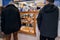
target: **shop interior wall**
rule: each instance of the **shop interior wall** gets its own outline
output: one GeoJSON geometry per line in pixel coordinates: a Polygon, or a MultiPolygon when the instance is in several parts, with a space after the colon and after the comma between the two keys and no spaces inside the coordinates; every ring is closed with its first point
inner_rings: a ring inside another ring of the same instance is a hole
{"type": "Polygon", "coordinates": [[[0,6],[2,6],[2,0],[0,0],[0,6]]]}

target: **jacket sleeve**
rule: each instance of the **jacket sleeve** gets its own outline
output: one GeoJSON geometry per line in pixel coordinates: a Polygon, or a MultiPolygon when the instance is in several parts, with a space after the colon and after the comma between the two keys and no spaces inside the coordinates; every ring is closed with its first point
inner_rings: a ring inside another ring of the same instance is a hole
{"type": "Polygon", "coordinates": [[[60,7],[58,10],[58,15],[60,21],[60,7]]]}
{"type": "Polygon", "coordinates": [[[21,19],[19,10],[17,10],[17,15],[19,27],[21,27],[21,19]]]}
{"type": "Polygon", "coordinates": [[[39,30],[40,30],[42,19],[42,10],[40,10],[37,18],[37,25],[39,30]]]}
{"type": "Polygon", "coordinates": [[[5,18],[4,10],[2,10],[1,15],[1,30],[3,33],[4,30],[5,24],[5,20],[4,16],[5,18]]]}

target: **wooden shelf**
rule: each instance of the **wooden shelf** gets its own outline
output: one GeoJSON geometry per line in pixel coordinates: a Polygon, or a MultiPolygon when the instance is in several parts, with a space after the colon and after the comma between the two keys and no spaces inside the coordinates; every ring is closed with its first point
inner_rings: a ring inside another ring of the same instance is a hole
{"type": "Polygon", "coordinates": [[[32,27],[28,26],[29,27],[25,26],[26,27],[22,29],[21,28],[19,32],[21,33],[33,35],[36,35],[36,16],[38,13],[38,11],[27,11],[25,12],[20,12],[21,18],[24,18],[22,19],[21,20],[21,24],[25,23],[26,24],[31,24],[33,29],[34,30],[29,29],[32,27]],[[31,15],[32,13],[34,18],[31,17],[31,15]],[[26,16],[26,14],[28,15],[30,16],[26,16]],[[34,21],[31,23],[29,22],[34,21]],[[27,17],[24,17],[25,16],[27,17]],[[27,22],[26,23],[26,21],[27,21],[27,22]]]}
{"type": "Polygon", "coordinates": [[[27,32],[20,30],[19,33],[25,34],[29,35],[36,36],[36,33],[27,32]]]}
{"type": "Polygon", "coordinates": [[[40,11],[36,10],[35,11],[31,11],[19,12],[21,13],[28,14],[26,13],[30,14],[28,13],[34,13],[32,14],[37,13],[40,11]]]}

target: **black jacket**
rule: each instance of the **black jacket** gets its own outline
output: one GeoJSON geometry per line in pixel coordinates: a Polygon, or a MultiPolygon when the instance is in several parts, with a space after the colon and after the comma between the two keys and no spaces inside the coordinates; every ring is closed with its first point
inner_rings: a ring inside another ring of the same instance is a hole
{"type": "Polygon", "coordinates": [[[51,4],[48,4],[44,6],[40,11],[37,19],[38,27],[40,31],[40,33],[42,36],[49,37],[53,38],[57,36],[58,29],[57,31],[58,27],[58,18],[59,10],[55,5],[51,4]]]}
{"type": "Polygon", "coordinates": [[[6,34],[9,34],[15,32],[19,30],[21,26],[21,21],[19,12],[18,8],[16,8],[13,4],[9,4],[11,5],[7,5],[2,11],[1,18],[1,27],[2,31],[6,34]]]}

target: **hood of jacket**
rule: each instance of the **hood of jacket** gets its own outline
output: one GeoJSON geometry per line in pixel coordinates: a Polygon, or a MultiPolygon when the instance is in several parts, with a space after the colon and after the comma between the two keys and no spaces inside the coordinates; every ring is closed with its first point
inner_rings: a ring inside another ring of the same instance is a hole
{"type": "Polygon", "coordinates": [[[44,6],[42,11],[45,13],[51,13],[57,11],[56,9],[58,8],[54,5],[52,4],[48,4],[44,6]]]}

